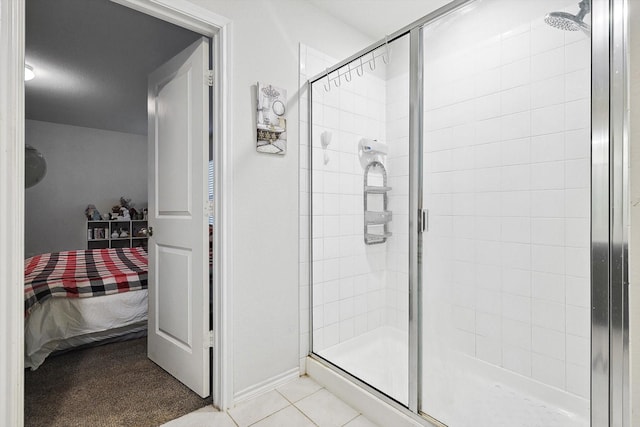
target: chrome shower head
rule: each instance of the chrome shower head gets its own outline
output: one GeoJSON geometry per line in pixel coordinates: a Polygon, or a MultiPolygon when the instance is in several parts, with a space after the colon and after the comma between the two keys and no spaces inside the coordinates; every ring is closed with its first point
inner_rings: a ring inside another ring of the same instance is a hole
{"type": "Polygon", "coordinates": [[[588,36],[590,36],[590,26],[583,21],[586,14],[590,13],[590,0],[583,0],[579,3],[580,11],[576,16],[565,12],[552,12],[546,15],[545,22],[549,25],[555,28],[566,31],[576,31],[581,30],[588,36]]]}

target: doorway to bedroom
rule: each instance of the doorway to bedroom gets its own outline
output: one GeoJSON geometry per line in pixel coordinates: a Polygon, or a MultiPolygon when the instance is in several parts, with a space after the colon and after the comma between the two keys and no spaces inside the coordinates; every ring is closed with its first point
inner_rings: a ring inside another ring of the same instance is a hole
{"type": "MultiPolygon", "coordinates": [[[[147,358],[146,321],[149,310],[145,286],[146,276],[132,260],[145,257],[153,231],[151,195],[147,191],[149,174],[158,178],[159,194],[174,191],[173,185],[179,178],[172,169],[165,175],[154,174],[151,170],[164,157],[157,153],[157,159],[149,161],[147,76],[196,44],[206,55],[206,69],[210,68],[211,54],[208,41],[199,34],[104,0],[87,3],[79,0],[60,1],[28,0],[26,4],[26,61],[37,77],[25,84],[25,142],[46,164],[45,176],[25,191],[25,258],[47,254],[65,254],[63,269],[69,269],[68,253],[79,254],[90,248],[112,254],[105,265],[109,271],[115,262],[118,272],[111,278],[101,278],[105,286],[96,289],[93,278],[88,288],[80,288],[95,294],[96,298],[50,298],[31,310],[25,321],[25,365],[36,370],[25,372],[25,425],[40,425],[39,416],[48,425],[67,425],[76,420],[95,425],[108,417],[120,416],[118,424],[143,425],[142,420],[154,425],[210,403],[191,391],[147,358]],[[85,397],[105,404],[78,405],[77,399],[68,399],[84,409],[75,415],[56,404],[59,409],[41,411],[31,402],[42,402],[44,393],[85,397]],[[161,397],[149,400],[160,410],[156,417],[152,403],[145,403],[136,408],[119,405],[162,388],[174,403],[170,406],[161,397]],[[121,278],[124,268],[131,268],[138,276],[128,281],[129,291],[124,293],[121,278]],[[108,296],[110,279],[118,283],[116,293],[108,296]],[[144,384],[154,384],[149,393],[144,391],[144,384]]],[[[207,113],[203,162],[203,177],[208,163],[211,175],[213,144],[211,115],[207,113]]],[[[179,81],[165,79],[157,84],[156,99],[161,104],[170,88],[179,86],[179,81]]],[[[155,328],[180,344],[180,332],[163,325],[161,312],[155,328]]],[[[164,277],[162,263],[175,261],[162,248],[156,253],[157,275],[164,277]]],[[[202,242],[210,241],[212,223],[204,218],[202,242]]],[[[210,271],[201,278],[208,283],[208,295],[212,295],[212,277],[210,271]]],[[[212,329],[211,307],[206,306],[207,331],[212,329]]],[[[199,388],[199,394],[208,395],[210,376],[207,369],[206,388],[199,388]]],[[[172,149],[171,157],[176,161],[186,149],[172,149]]],[[[204,193],[213,198],[211,189],[201,182],[204,193]]],[[[153,130],[158,143],[157,128],[167,124],[156,122],[153,130]]],[[[207,88],[206,103],[211,106],[211,90],[207,88]]],[[[45,267],[53,266],[53,257],[48,256],[45,267]]],[[[211,363],[211,350],[207,349],[207,365],[211,363]]]]}

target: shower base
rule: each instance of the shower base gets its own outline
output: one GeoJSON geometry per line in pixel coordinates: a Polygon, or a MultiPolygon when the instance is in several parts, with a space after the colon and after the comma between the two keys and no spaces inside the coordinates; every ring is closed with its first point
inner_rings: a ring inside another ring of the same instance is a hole
{"type": "MultiPolygon", "coordinates": [[[[423,398],[423,410],[451,427],[483,426],[526,427],[542,426],[547,427],[589,427],[588,404],[568,411],[553,404],[558,396],[562,398],[568,394],[556,389],[547,397],[549,401],[536,397],[514,384],[499,382],[475,372],[483,372],[472,364],[460,360],[439,360],[432,362],[425,360],[423,398]]],[[[408,401],[408,334],[393,327],[382,327],[318,352],[319,355],[394,399],[406,405],[408,401]]],[[[520,377],[520,381],[533,381],[520,377]]]]}
{"type": "Polygon", "coordinates": [[[408,334],[398,329],[384,326],[318,352],[319,355],[375,388],[395,399],[404,405],[408,405],[408,334]]]}

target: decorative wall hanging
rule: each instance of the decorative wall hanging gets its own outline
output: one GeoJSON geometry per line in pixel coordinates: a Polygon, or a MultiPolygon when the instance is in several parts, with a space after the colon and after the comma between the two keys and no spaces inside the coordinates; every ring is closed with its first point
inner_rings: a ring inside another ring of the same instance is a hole
{"type": "Polygon", "coordinates": [[[286,90],[262,83],[258,82],[257,85],[257,152],[285,155],[286,151],[286,105],[287,103],[286,90]]]}
{"type": "Polygon", "coordinates": [[[25,145],[25,187],[29,188],[40,182],[45,176],[47,169],[47,164],[43,154],[33,147],[29,145],[25,145]]]}

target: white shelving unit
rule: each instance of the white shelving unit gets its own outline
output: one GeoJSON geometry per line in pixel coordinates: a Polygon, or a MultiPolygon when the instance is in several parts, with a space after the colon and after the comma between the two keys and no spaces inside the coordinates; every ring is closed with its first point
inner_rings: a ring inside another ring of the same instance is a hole
{"type": "Polygon", "coordinates": [[[87,249],[115,248],[132,247],[143,247],[147,248],[148,237],[146,233],[141,232],[147,229],[147,220],[131,220],[121,221],[115,220],[111,221],[107,220],[101,220],[99,221],[87,221],[86,229],[87,235],[87,249]],[[126,231],[127,237],[120,237],[123,231],[126,231]],[[118,237],[112,237],[113,233],[118,233],[118,237]]]}

